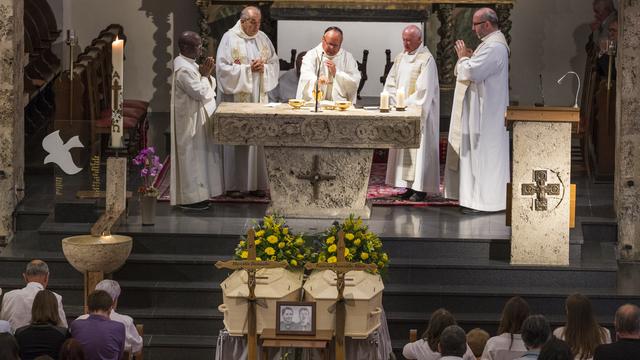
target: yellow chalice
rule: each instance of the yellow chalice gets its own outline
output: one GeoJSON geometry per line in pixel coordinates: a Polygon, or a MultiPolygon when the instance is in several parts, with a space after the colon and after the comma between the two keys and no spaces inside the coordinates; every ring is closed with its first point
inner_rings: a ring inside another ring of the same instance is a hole
{"type": "Polygon", "coordinates": [[[289,98],[288,103],[293,109],[300,109],[305,103],[306,102],[302,99],[290,99],[289,98]]]}

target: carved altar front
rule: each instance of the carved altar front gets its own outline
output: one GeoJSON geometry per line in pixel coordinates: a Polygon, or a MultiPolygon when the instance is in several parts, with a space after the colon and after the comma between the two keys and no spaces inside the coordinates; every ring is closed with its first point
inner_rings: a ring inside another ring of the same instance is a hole
{"type": "Polygon", "coordinates": [[[316,113],[304,108],[295,111],[285,104],[274,107],[250,103],[221,103],[213,117],[214,137],[216,142],[229,145],[263,145],[265,150],[271,199],[269,213],[276,213],[289,217],[341,218],[353,213],[367,219],[370,214],[370,205],[365,202],[374,148],[418,148],[420,137],[420,109],[409,109],[403,112],[394,111],[387,113],[357,109],[350,109],[346,111],[326,110],[316,113]]]}

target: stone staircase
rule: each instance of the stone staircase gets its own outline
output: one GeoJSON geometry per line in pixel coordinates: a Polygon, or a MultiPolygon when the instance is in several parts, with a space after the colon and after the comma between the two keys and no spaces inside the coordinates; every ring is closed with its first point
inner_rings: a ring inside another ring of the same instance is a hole
{"type": "MultiPolygon", "coordinates": [[[[617,288],[617,264],[614,251],[615,226],[608,222],[596,224],[583,224],[572,234],[571,265],[567,267],[510,266],[508,260],[509,243],[507,238],[487,236],[478,239],[443,236],[442,231],[435,231],[433,236],[420,238],[394,234],[385,230],[388,220],[372,221],[372,229],[381,233],[392,262],[385,277],[384,305],[396,355],[401,359],[401,349],[408,339],[409,329],[416,328],[420,333],[425,329],[429,314],[437,308],[444,307],[452,311],[463,328],[481,327],[493,334],[496,330],[501,309],[506,300],[515,294],[524,296],[535,313],[544,313],[555,327],[564,321],[564,298],[575,291],[590,296],[599,321],[611,328],[615,310],[621,303],[640,301],[638,296],[620,294],[617,288]]],[[[112,276],[120,282],[123,292],[119,301],[119,312],[131,315],[135,321],[145,325],[145,359],[214,359],[217,332],[223,327],[222,316],[216,309],[222,300],[219,284],[229,272],[218,270],[212,265],[218,260],[228,258],[236,244],[239,234],[251,223],[241,209],[223,211],[216,217],[201,215],[177,219],[166,209],[153,228],[137,226],[139,219],[133,215],[119,233],[134,237],[133,251],[126,265],[112,276]]],[[[5,291],[22,286],[21,275],[28,260],[38,257],[48,262],[51,272],[50,288],[62,295],[66,312],[70,320],[80,315],[82,307],[82,276],[65,261],[59,241],[66,236],[88,233],[89,224],[55,224],[42,213],[24,212],[18,214],[18,233],[16,238],[0,255],[0,287],[5,291]]]]}

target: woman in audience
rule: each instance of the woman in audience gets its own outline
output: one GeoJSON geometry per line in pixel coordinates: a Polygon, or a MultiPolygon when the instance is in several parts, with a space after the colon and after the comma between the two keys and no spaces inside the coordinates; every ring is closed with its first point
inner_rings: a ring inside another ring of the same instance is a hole
{"type": "Polygon", "coordinates": [[[524,354],[527,350],[521,337],[521,328],[524,321],[529,315],[530,311],[528,304],[523,298],[516,296],[508,300],[503,309],[500,322],[498,329],[498,335],[493,337],[488,340],[481,358],[484,360],[510,360],[518,358],[524,354]]]}
{"type": "Polygon", "coordinates": [[[538,357],[538,360],[573,360],[574,357],[569,346],[566,342],[555,337],[551,337],[551,339],[545,343],[542,348],[538,357]]]}
{"type": "Polygon", "coordinates": [[[41,290],[36,295],[34,299],[31,312],[32,316],[30,325],[25,326],[16,330],[15,336],[20,348],[20,355],[23,360],[31,360],[40,355],[47,355],[57,360],[61,346],[69,336],[67,328],[61,326],[61,320],[59,316],[57,299],[51,291],[47,290],[41,290]]]}
{"type": "MultiPolygon", "coordinates": [[[[433,312],[429,321],[427,328],[422,337],[423,338],[411,343],[406,344],[403,349],[403,355],[406,359],[417,360],[436,360],[441,358],[441,355],[438,351],[438,345],[440,341],[440,335],[445,328],[451,325],[457,325],[455,318],[450,312],[442,308],[433,312]]],[[[464,355],[462,360],[476,360],[471,350],[467,345],[467,351],[464,355]]]]}
{"type": "Polygon", "coordinates": [[[68,338],[63,344],[60,350],[59,360],[85,360],[84,352],[79,342],[72,338],[68,338]]]}
{"type": "Polygon", "coordinates": [[[567,321],[564,327],[561,327],[554,330],[553,335],[558,338],[567,342],[576,360],[592,360],[595,349],[598,345],[611,343],[611,338],[609,330],[600,326],[596,320],[589,300],[586,296],[579,294],[573,294],[566,298],[565,308],[567,321]]]}
{"type": "Polygon", "coordinates": [[[19,350],[18,345],[13,335],[7,332],[3,333],[0,333],[0,359],[5,360],[20,360],[19,354],[19,350]]]}

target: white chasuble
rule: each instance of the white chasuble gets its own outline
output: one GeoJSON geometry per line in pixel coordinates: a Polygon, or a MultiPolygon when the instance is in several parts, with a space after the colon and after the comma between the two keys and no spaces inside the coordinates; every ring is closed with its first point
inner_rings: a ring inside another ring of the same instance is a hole
{"type": "Polygon", "coordinates": [[[171,107],[171,159],[170,196],[172,205],[197,203],[221,194],[223,190],[222,156],[222,149],[220,145],[214,144],[212,137],[213,133],[209,119],[216,107],[215,96],[216,80],[212,77],[202,77],[195,60],[179,55],[174,61],[173,68],[171,107]]]}
{"type": "Polygon", "coordinates": [[[436,62],[428,48],[423,46],[419,48],[412,54],[404,52],[396,56],[393,66],[388,75],[383,89],[389,93],[391,103],[395,105],[397,90],[404,89],[406,99],[406,106],[415,107],[421,107],[421,130],[420,147],[416,149],[390,149],[385,183],[393,186],[410,188],[416,191],[435,193],[439,193],[440,176],[439,157],[439,85],[436,62]]]}
{"type": "MultiPolygon", "coordinates": [[[[218,47],[216,63],[216,72],[221,100],[228,102],[239,102],[268,103],[268,93],[277,86],[279,73],[279,59],[272,44],[267,35],[260,31],[255,36],[250,36],[244,33],[238,20],[235,26],[224,34],[218,47]],[[261,58],[264,62],[264,73],[251,72],[251,62],[261,58]]],[[[266,165],[262,146],[238,146],[224,145],[224,178],[226,191],[239,191],[268,190],[266,165]]]]}
{"type": "Polygon", "coordinates": [[[505,114],[509,99],[508,91],[509,71],[509,48],[503,34],[497,31],[486,36],[471,57],[463,57],[458,60],[455,68],[457,80],[452,111],[444,181],[445,187],[445,197],[459,200],[461,206],[484,211],[500,211],[506,209],[506,186],[510,177],[509,135],[505,125],[505,114]]]}
{"type": "Polygon", "coordinates": [[[336,101],[341,100],[347,100],[356,103],[357,89],[360,81],[361,75],[358,69],[356,60],[350,53],[341,48],[335,56],[330,56],[324,53],[321,44],[307,52],[302,61],[300,77],[298,84],[296,98],[304,99],[308,101],[314,99],[313,94],[319,68],[319,75],[330,80],[323,90],[325,95],[323,99],[336,101]],[[335,77],[331,75],[325,63],[325,60],[332,60],[336,67],[336,72],[335,77]]]}

